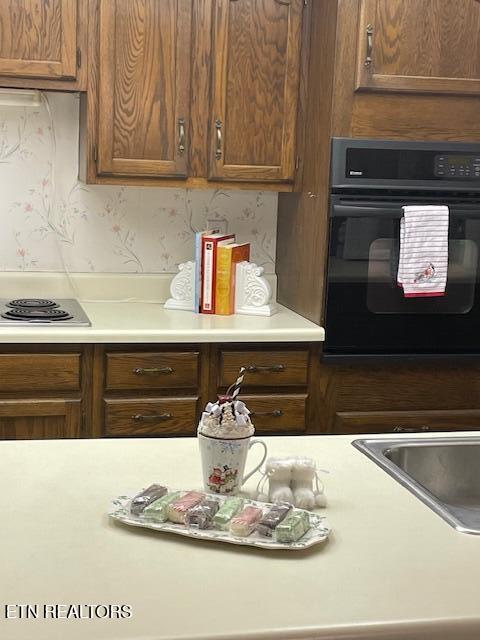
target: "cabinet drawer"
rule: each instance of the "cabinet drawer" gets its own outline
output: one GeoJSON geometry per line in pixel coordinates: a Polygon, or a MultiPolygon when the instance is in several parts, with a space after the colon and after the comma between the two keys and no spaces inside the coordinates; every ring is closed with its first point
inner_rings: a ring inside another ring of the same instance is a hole
{"type": "Polygon", "coordinates": [[[306,386],[308,376],[308,351],[270,351],[221,351],[220,386],[225,387],[231,384],[237,378],[240,367],[244,366],[248,369],[245,375],[244,386],[306,386]]]}
{"type": "Polygon", "coordinates": [[[343,434],[383,433],[400,432],[455,431],[480,430],[480,410],[470,409],[466,410],[397,411],[359,412],[338,412],[335,417],[333,433],[343,434]]]}
{"type": "Polygon", "coordinates": [[[183,397],[179,398],[158,398],[118,400],[104,399],[105,413],[105,433],[110,436],[149,435],[195,435],[197,424],[197,411],[198,397],[183,397]]]}
{"type": "Polygon", "coordinates": [[[0,354],[0,392],[20,392],[25,391],[30,394],[40,391],[74,391],[80,389],[80,361],[81,355],[77,353],[67,354],[39,354],[24,353],[20,354],[0,354]]]}
{"type": "Polygon", "coordinates": [[[247,406],[251,412],[251,418],[256,430],[256,434],[260,434],[290,432],[300,433],[305,431],[305,415],[306,395],[242,395],[241,399],[247,406]]]}
{"type": "Polygon", "coordinates": [[[198,383],[198,352],[140,352],[136,353],[108,353],[106,368],[106,388],[110,390],[122,390],[176,388],[195,388],[198,383]]]}

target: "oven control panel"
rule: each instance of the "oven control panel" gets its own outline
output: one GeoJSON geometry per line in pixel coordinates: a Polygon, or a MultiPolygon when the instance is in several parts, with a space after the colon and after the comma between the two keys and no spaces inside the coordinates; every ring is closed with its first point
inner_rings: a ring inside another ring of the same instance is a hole
{"type": "Polygon", "coordinates": [[[454,178],[480,180],[480,155],[471,155],[437,154],[434,160],[434,175],[439,178],[450,179],[454,178]]]}

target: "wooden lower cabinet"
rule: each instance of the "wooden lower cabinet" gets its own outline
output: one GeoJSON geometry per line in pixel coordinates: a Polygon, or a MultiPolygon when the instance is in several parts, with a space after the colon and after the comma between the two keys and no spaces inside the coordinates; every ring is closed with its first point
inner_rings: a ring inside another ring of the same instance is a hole
{"type": "Polygon", "coordinates": [[[336,364],[322,363],[320,344],[292,343],[225,344],[66,345],[6,345],[0,349],[0,439],[37,439],[93,437],[165,437],[194,436],[203,408],[235,380],[240,367],[246,368],[241,398],[249,407],[257,435],[347,434],[430,431],[480,430],[480,365],[468,361],[336,364]]]}
{"type": "Polygon", "coordinates": [[[46,400],[37,399],[25,400],[0,400],[0,439],[6,440],[15,439],[44,439],[67,438],[77,438],[81,436],[82,419],[81,400],[50,399],[46,400]]]}
{"type": "Polygon", "coordinates": [[[209,344],[205,345],[139,345],[129,350],[127,345],[95,347],[93,399],[93,435],[97,437],[186,436],[194,436],[202,412],[208,401],[214,400],[237,378],[240,367],[247,368],[241,395],[249,408],[258,434],[292,434],[308,432],[308,391],[310,348],[308,344],[264,344],[258,345],[209,344]]]}
{"type": "Polygon", "coordinates": [[[88,345],[60,345],[46,344],[24,345],[5,345],[0,347],[0,440],[17,439],[41,439],[78,438],[87,436],[91,428],[90,423],[92,348],[88,345]]]}
{"type": "Polygon", "coordinates": [[[317,393],[319,410],[318,419],[318,432],[335,434],[378,433],[397,431],[450,431],[480,429],[480,365],[460,361],[456,362],[438,362],[342,365],[320,364],[317,393]]]}

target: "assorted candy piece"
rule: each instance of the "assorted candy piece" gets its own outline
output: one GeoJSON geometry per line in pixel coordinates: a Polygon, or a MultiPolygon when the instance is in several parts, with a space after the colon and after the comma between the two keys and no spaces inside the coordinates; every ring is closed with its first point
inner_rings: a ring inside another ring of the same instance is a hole
{"type": "Polygon", "coordinates": [[[256,530],[259,534],[267,537],[271,537],[279,524],[285,519],[293,507],[287,503],[280,503],[272,506],[263,516],[257,525],[256,530]]]}
{"type": "Polygon", "coordinates": [[[211,499],[213,500],[206,500],[198,504],[187,511],[185,519],[185,524],[193,528],[204,529],[208,528],[211,524],[213,518],[218,511],[219,505],[217,500],[211,499]]]}
{"type": "Polygon", "coordinates": [[[140,515],[148,505],[165,495],[168,491],[166,487],[157,484],[153,484],[132,498],[130,509],[133,515],[140,515]]]}
{"type": "Polygon", "coordinates": [[[252,533],[257,523],[261,518],[263,513],[261,508],[250,505],[244,508],[243,511],[232,519],[230,525],[230,533],[237,536],[246,537],[252,533]]]}
{"type": "Polygon", "coordinates": [[[223,529],[227,528],[228,525],[232,518],[240,512],[244,504],[244,499],[240,497],[229,497],[224,502],[215,515],[213,519],[213,524],[216,528],[223,529]]]}
{"type": "Polygon", "coordinates": [[[145,508],[143,512],[144,517],[155,522],[162,523],[168,521],[168,508],[171,503],[179,499],[182,495],[180,491],[175,491],[156,500],[145,508]]]}
{"type": "Polygon", "coordinates": [[[168,520],[174,523],[185,524],[186,515],[188,510],[200,503],[205,499],[205,495],[206,494],[194,491],[189,491],[180,498],[169,504],[167,510],[168,516],[168,520]]]}
{"type": "Polygon", "coordinates": [[[194,529],[216,529],[222,531],[229,531],[233,536],[247,537],[253,534],[269,538],[274,538],[276,542],[288,544],[299,540],[311,527],[309,513],[303,510],[293,509],[291,504],[285,502],[262,507],[257,504],[250,504],[241,497],[218,498],[196,491],[183,492],[179,491],[169,492],[163,485],[153,484],[133,497],[130,503],[130,510],[133,515],[155,523],[164,523],[168,521],[194,529]]]}
{"type": "Polygon", "coordinates": [[[308,512],[300,510],[294,510],[276,527],[276,538],[277,542],[289,543],[298,541],[310,528],[310,521],[308,512]]]}

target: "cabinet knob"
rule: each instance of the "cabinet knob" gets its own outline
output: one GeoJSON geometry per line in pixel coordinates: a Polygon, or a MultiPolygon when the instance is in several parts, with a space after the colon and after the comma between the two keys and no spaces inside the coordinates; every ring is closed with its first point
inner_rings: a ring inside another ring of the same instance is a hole
{"type": "Polygon", "coordinates": [[[174,369],[170,367],[154,368],[143,368],[139,367],[134,369],[133,368],[133,373],[137,375],[144,375],[153,374],[151,375],[160,374],[166,374],[166,375],[174,373],[174,369]]]}
{"type": "Polygon", "coordinates": [[[397,426],[393,428],[393,432],[400,433],[408,433],[425,432],[429,431],[429,427],[425,425],[424,426],[416,427],[407,427],[397,426]]]}

